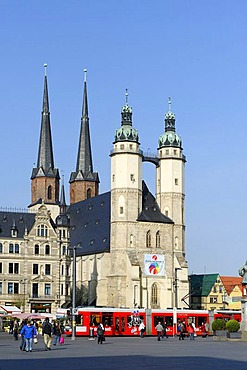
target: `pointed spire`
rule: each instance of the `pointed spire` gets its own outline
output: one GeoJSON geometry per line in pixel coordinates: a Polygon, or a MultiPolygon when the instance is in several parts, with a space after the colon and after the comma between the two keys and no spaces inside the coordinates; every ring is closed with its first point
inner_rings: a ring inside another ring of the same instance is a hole
{"type": "Polygon", "coordinates": [[[62,175],[62,184],[61,188],[60,201],[60,213],[61,215],[66,213],[66,209],[67,207],[65,197],[64,180],[64,175],[62,175]]]}
{"type": "Polygon", "coordinates": [[[38,156],[37,167],[38,168],[42,167],[46,173],[49,169],[54,169],[54,164],[53,153],[51,133],[50,120],[49,104],[48,95],[48,90],[47,77],[46,72],[47,64],[44,64],[45,71],[44,72],[44,87],[43,100],[42,115],[41,126],[40,139],[38,156]]]}
{"type": "Polygon", "coordinates": [[[78,151],[76,171],[82,171],[83,175],[87,176],[88,173],[93,172],[93,167],[91,149],[90,135],[89,124],[88,110],[87,91],[86,74],[87,70],[85,68],[84,71],[84,83],[83,104],[82,109],[81,126],[78,151]]]}

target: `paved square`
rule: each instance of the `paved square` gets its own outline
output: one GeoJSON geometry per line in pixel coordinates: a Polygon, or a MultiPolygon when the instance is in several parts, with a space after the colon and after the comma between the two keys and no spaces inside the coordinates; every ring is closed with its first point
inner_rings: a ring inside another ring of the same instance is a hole
{"type": "Polygon", "coordinates": [[[132,370],[146,369],[157,370],[158,368],[165,369],[191,369],[210,370],[214,369],[231,370],[247,369],[247,343],[238,341],[234,342],[215,342],[212,337],[208,338],[196,338],[193,342],[188,339],[181,341],[176,338],[165,339],[159,342],[153,337],[146,337],[142,339],[138,337],[123,337],[119,338],[115,337],[107,337],[105,342],[101,345],[98,345],[96,340],[92,341],[87,338],[78,338],[74,341],[69,338],[65,338],[65,344],[61,345],[53,346],[51,351],[44,351],[43,339],[40,335],[38,343],[35,345],[32,353],[23,352],[19,350],[20,340],[16,341],[11,336],[6,333],[0,333],[0,370],[17,370],[21,369],[28,370],[48,370],[53,369],[66,370],[76,370],[81,369],[90,370],[123,369],[132,370]]]}

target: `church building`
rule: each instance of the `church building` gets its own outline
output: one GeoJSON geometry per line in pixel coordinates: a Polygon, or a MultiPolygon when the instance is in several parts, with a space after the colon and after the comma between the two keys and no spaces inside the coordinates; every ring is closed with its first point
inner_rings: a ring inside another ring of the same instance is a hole
{"type": "Polygon", "coordinates": [[[137,307],[158,308],[186,307],[189,290],[188,279],[188,270],[185,252],[185,227],[184,210],[185,206],[184,171],[186,160],[183,151],[181,137],[176,133],[175,116],[171,109],[171,102],[169,98],[168,111],[165,115],[165,130],[157,139],[158,145],[156,156],[150,156],[141,150],[141,138],[132,121],[132,109],[129,104],[126,91],[126,101],[121,111],[121,124],[113,135],[113,146],[110,153],[111,169],[111,187],[107,193],[99,194],[99,174],[93,171],[87,92],[86,70],[85,73],[81,123],[75,171],[71,172],[69,181],[70,204],[66,205],[64,186],[64,179],[60,191],[60,178],[59,171],[54,165],[48,93],[48,86],[45,65],[43,104],[38,159],[31,176],[31,202],[28,212],[20,212],[0,211],[0,304],[19,304],[25,312],[55,312],[58,307],[71,307],[72,275],[72,249],[76,250],[76,305],[88,305],[133,308],[137,307]],[[151,194],[142,176],[142,166],[145,161],[151,162],[156,167],[156,184],[155,195],[151,194]]]}

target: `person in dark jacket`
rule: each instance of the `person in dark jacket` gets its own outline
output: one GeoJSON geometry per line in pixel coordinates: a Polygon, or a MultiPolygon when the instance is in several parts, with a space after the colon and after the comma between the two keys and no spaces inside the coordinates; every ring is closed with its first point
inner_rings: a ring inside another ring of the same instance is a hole
{"type": "Polygon", "coordinates": [[[13,331],[14,339],[17,340],[18,340],[18,334],[19,326],[17,320],[14,321],[13,331]]]}
{"type": "Polygon", "coordinates": [[[59,344],[61,336],[62,332],[59,324],[58,321],[55,321],[52,329],[53,339],[53,343],[54,347],[57,343],[58,342],[59,344]]]}
{"type": "Polygon", "coordinates": [[[97,328],[98,344],[100,343],[101,345],[104,339],[104,327],[102,323],[100,323],[97,328]]]}
{"type": "Polygon", "coordinates": [[[27,323],[21,330],[20,335],[24,335],[25,340],[26,344],[26,352],[32,352],[32,349],[33,339],[37,334],[35,327],[33,325],[32,326],[30,321],[27,321],[27,323]]]}
{"type": "MultiPolygon", "coordinates": [[[[25,351],[25,348],[26,344],[25,339],[23,334],[20,334],[21,340],[20,349],[21,351],[25,351]]],[[[26,319],[21,322],[20,333],[21,333],[22,328],[27,324],[27,320],[26,319]]]]}
{"type": "Polygon", "coordinates": [[[52,326],[50,322],[48,317],[47,316],[42,326],[42,335],[44,338],[45,350],[51,350],[52,334],[52,326]]]}

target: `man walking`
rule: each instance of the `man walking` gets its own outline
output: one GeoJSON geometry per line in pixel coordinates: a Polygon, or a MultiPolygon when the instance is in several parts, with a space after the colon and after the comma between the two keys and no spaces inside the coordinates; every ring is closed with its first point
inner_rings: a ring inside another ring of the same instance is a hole
{"type": "Polygon", "coordinates": [[[163,326],[162,326],[160,321],[159,321],[155,328],[157,332],[157,340],[160,341],[160,337],[162,336],[163,328],[163,326]]]}
{"type": "Polygon", "coordinates": [[[42,334],[44,338],[45,350],[51,350],[52,334],[52,326],[50,322],[48,317],[47,316],[42,326],[42,334]]]}

